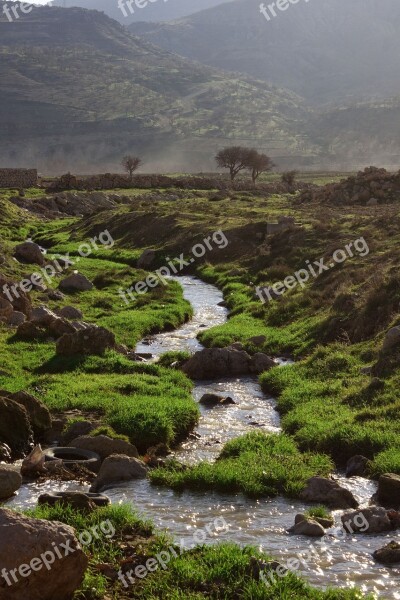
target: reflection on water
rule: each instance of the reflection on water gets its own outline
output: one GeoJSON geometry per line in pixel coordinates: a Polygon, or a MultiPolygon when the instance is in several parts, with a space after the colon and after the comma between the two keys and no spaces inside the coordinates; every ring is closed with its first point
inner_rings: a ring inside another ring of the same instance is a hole
{"type": "MultiPolygon", "coordinates": [[[[230,540],[243,544],[251,544],[271,554],[284,564],[291,558],[300,559],[299,570],[311,584],[321,587],[336,586],[358,587],[365,592],[374,592],[377,597],[400,600],[400,567],[386,568],[374,562],[371,553],[392,539],[399,539],[399,533],[375,535],[344,535],[340,525],[341,511],[335,511],[336,525],[319,541],[304,537],[289,535],[286,530],[293,525],[295,514],[308,508],[300,502],[282,498],[250,500],[240,495],[222,495],[215,493],[177,492],[153,486],[145,479],[121,484],[107,491],[107,495],[116,503],[129,502],[144,515],[153,519],[156,525],[173,533],[176,537],[191,541],[195,530],[211,524],[215,518],[223,516],[229,525],[229,532],[221,536],[221,540],[230,540]]],[[[210,392],[232,396],[237,404],[233,406],[221,406],[210,409],[201,407],[201,420],[196,431],[201,438],[188,440],[174,453],[179,459],[189,463],[204,459],[213,461],[226,441],[256,428],[268,432],[279,432],[279,419],[273,399],[265,396],[254,377],[203,382],[195,386],[194,397],[198,401],[203,394],[210,392]]],[[[195,351],[202,348],[195,337],[205,324],[207,328],[224,322],[227,317],[226,309],[216,306],[222,299],[222,295],[215,287],[191,277],[181,277],[180,281],[184,288],[186,298],[192,303],[195,313],[193,320],[175,332],[158,335],[149,340],[150,344],[138,344],[137,352],[150,352],[158,356],[168,350],[186,350],[195,351]]],[[[82,489],[87,490],[88,486],[80,487],[78,483],[61,484],[55,483],[25,485],[9,505],[28,507],[34,505],[39,494],[49,490],[82,489]]],[[[360,478],[345,479],[338,476],[340,484],[350,488],[362,506],[366,506],[377,487],[373,482],[360,478]]]]}

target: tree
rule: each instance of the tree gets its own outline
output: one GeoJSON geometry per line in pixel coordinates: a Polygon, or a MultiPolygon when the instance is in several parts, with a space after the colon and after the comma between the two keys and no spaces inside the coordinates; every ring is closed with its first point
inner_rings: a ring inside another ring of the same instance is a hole
{"type": "Polygon", "coordinates": [[[128,155],[123,158],[122,163],[123,168],[128,172],[131,180],[132,180],[133,176],[133,174],[138,168],[142,163],[141,159],[133,156],[128,155]]]}
{"type": "Polygon", "coordinates": [[[286,172],[282,173],[281,178],[282,183],[283,183],[287,186],[290,191],[294,191],[295,181],[298,174],[298,171],[294,170],[286,172]]]}
{"type": "Polygon", "coordinates": [[[251,149],[248,153],[246,167],[251,173],[253,184],[255,186],[257,180],[262,173],[271,171],[274,166],[272,159],[265,154],[260,153],[254,149],[251,149]]]}
{"type": "Polygon", "coordinates": [[[231,147],[227,147],[219,151],[215,158],[216,162],[219,167],[229,169],[231,181],[233,182],[235,178],[241,170],[248,168],[247,164],[250,150],[240,146],[233,146],[231,147]]]}

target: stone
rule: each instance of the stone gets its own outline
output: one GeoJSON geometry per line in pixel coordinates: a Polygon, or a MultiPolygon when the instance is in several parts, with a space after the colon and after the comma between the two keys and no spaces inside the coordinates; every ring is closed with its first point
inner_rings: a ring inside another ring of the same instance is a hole
{"type": "Polygon", "coordinates": [[[40,400],[24,391],[22,391],[11,393],[4,390],[0,390],[0,396],[6,397],[16,402],[26,409],[32,429],[35,436],[40,438],[51,429],[52,423],[50,412],[46,406],[40,400]]]}
{"type": "Polygon", "coordinates": [[[210,407],[215,406],[219,404],[223,401],[224,397],[219,395],[210,393],[206,393],[201,398],[200,397],[199,404],[210,407]]]}
{"type": "Polygon", "coordinates": [[[56,342],[56,355],[71,356],[79,354],[86,355],[103,355],[107,349],[115,347],[115,335],[110,331],[102,327],[92,326],[91,327],[72,333],[62,335],[56,342]]]}
{"type": "Polygon", "coordinates": [[[53,336],[57,339],[65,334],[70,334],[74,333],[77,329],[67,319],[58,317],[51,322],[47,330],[49,334],[53,336]]]}
{"type": "Polygon", "coordinates": [[[56,311],[56,313],[60,316],[70,320],[82,319],[84,317],[83,316],[82,312],[78,309],[72,306],[66,306],[56,311]]]}
{"type": "Polygon", "coordinates": [[[313,537],[321,537],[325,535],[325,531],[322,525],[313,519],[305,519],[296,523],[293,527],[289,529],[289,532],[298,535],[303,535],[313,537]]]}
{"type": "Polygon", "coordinates": [[[59,285],[59,289],[66,291],[87,291],[93,289],[93,283],[88,280],[84,275],[78,273],[74,273],[62,280],[59,285]]]}
{"type": "Polygon", "coordinates": [[[36,324],[47,327],[56,319],[57,319],[57,315],[45,306],[41,306],[33,309],[31,314],[30,321],[36,324]]]}
{"type": "Polygon", "coordinates": [[[215,379],[219,377],[232,377],[251,373],[250,372],[251,357],[245,351],[241,351],[230,348],[207,348],[197,352],[183,365],[182,370],[190,377],[196,380],[215,379]]]}
{"type": "Polygon", "coordinates": [[[139,458],[139,454],[137,448],[130,443],[124,440],[111,438],[105,435],[91,436],[85,435],[73,439],[68,445],[68,446],[91,451],[97,453],[103,461],[110,456],[116,454],[130,457],[139,458]]]}
{"type": "Polygon", "coordinates": [[[151,249],[148,249],[143,251],[137,262],[137,268],[146,269],[150,267],[153,263],[155,259],[156,255],[156,251],[151,249]]]}
{"type": "Polygon", "coordinates": [[[259,374],[276,366],[275,361],[267,355],[263,353],[257,353],[251,358],[250,371],[253,373],[259,374]]]}
{"type": "Polygon", "coordinates": [[[65,431],[63,431],[62,437],[64,445],[68,445],[73,440],[82,436],[87,436],[95,427],[90,421],[84,420],[82,421],[76,421],[70,424],[65,431]]]}
{"type": "Polygon", "coordinates": [[[14,256],[21,262],[31,264],[36,264],[41,266],[45,264],[45,259],[43,254],[40,248],[35,242],[27,241],[16,246],[14,250],[14,256]]]}
{"type": "Polygon", "coordinates": [[[21,468],[21,474],[25,477],[35,478],[39,475],[45,472],[45,454],[40,445],[35,446],[31,453],[23,460],[21,468]]]}
{"type": "MultiPolygon", "coordinates": [[[[97,505],[91,500],[90,496],[82,492],[72,491],[64,492],[59,500],[59,504],[65,507],[70,507],[78,511],[87,513],[97,511],[97,505]]],[[[38,505],[48,504],[48,498],[47,494],[44,494],[38,497],[38,505]]]]}
{"type": "Polygon", "coordinates": [[[99,473],[92,485],[90,489],[91,492],[98,492],[119,482],[143,478],[146,478],[148,470],[144,462],[141,461],[136,458],[123,455],[111,455],[105,459],[101,466],[99,473]]]}
{"type": "Polygon", "coordinates": [[[43,329],[39,325],[34,323],[30,321],[25,321],[27,322],[22,323],[17,327],[17,331],[16,333],[19,338],[27,340],[34,340],[38,338],[44,334],[43,329]]]}
{"type": "Polygon", "coordinates": [[[383,353],[387,353],[389,351],[394,347],[400,345],[400,326],[397,326],[390,329],[386,334],[383,342],[382,351],[383,353]]]}
{"type": "Polygon", "coordinates": [[[389,517],[387,512],[383,507],[373,507],[362,509],[352,512],[343,514],[341,518],[344,529],[350,533],[363,533],[374,534],[389,531],[393,529],[393,524],[389,517]]]}
{"type": "Polygon", "coordinates": [[[346,465],[346,477],[349,478],[355,476],[364,476],[366,473],[369,460],[365,457],[361,455],[355,455],[349,459],[346,465]]]}
{"type": "Polygon", "coordinates": [[[249,338],[248,342],[254,345],[255,346],[261,346],[265,343],[267,338],[266,337],[265,335],[261,335],[257,336],[254,336],[250,338],[249,338]]]}
{"type": "Polygon", "coordinates": [[[306,488],[300,493],[300,498],[305,501],[314,503],[323,504],[333,509],[341,509],[356,508],[358,507],[358,503],[351,492],[345,488],[341,487],[338,483],[333,480],[321,477],[313,477],[308,480],[306,488]]]}
{"type": "Polygon", "coordinates": [[[4,443],[0,443],[0,463],[3,462],[8,463],[12,461],[11,455],[11,451],[10,447],[6,444],[4,443]]]}
{"type": "Polygon", "coordinates": [[[13,307],[11,303],[7,300],[0,297],[0,319],[3,319],[7,321],[9,320],[13,313],[13,307]]]}
{"type": "Polygon", "coordinates": [[[378,483],[377,498],[380,504],[388,508],[395,508],[396,510],[400,508],[400,475],[389,473],[380,476],[378,483]]]}
{"type": "Polygon", "coordinates": [[[13,311],[11,315],[8,319],[6,324],[12,327],[17,327],[26,321],[26,316],[24,313],[17,311],[13,311]]]}
{"type": "Polygon", "coordinates": [[[395,541],[391,541],[390,543],[379,549],[374,552],[373,555],[374,559],[378,562],[388,565],[400,563],[400,544],[395,541]]]}
{"type": "Polygon", "coordinates": [[[32,441],[33,435],[29,420],[28,414],[25,408],[13,400],[4,397],[0,397],[0,438],[2,442],[7,444],[11,450],[13,459],[23,458],[30,450],[30,445],[32,441]]]}
{"type": "Polygon", "coordinates": [[[75,592],[81,585],[88,564],[88,560],[77,539],[73,528],[58,522],[53,522],[31,518],[4,508],[0,510],[0,565],[9,579],[2,579],[3,584],[0,588],[0,600],[19,600],[23,599],[36,600],[71,600],[75,592]],[[16,574],[17,582],[13,581],[9,571],[24,566],[24,577],[17,569],[16,574]],[[57,547],[62,557],[60,559],[54,551],[57,547]],[[36,562],[35,571],[30,566],[32,560],[36,562]],[[40,560],[41,568],[37,568],[40,560]]]}
{"type": "Polygon", "coordinates": [[[0,500],[8,499],[21,487],[22,483],[22,478],[19,472],[14,469],[8,465],[4,465],[0,464],[0,500]]]}

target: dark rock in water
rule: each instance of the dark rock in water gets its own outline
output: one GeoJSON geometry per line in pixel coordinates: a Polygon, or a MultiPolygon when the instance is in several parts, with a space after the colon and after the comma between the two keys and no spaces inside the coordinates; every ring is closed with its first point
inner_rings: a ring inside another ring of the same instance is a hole
{"type": "Polygon", "coordinates": [[[400,508],[400,475],[395,474],[391,473],[387,473],[380,476],[378,484],[377,498],[380,504],[381,504],[387,508],[393,508],[397,510],[400,508]]]}
{"type": "Polygon", "coordinates": [[[351,513],[345,513],[341,518],[344,529],[350,533],[363,533],[374,534],[389,531],[393,529],[393,523],[389,517],[388,513],[383,507],[371,507],[364,509],[359,509],[351,513]]]}
{"type": "Polygon", "coordinates": [[[63,506],[68,506],[83,512],[93,512],[98,507],[102,507],[110,505],[111,503],[110,499],[106,496],[102,494],[97,494],[70,491],[66,492],[47,493],[40,495],[38,499],[38,505],[48,505],[53,506],[57,503],[59,503],[63,506]]]}
{"type": "Polygon", "coordinates": [[[147,466],[143,462],[136,458],[122,455],[112,455],[107,458],[103,462],[98,475],[91,487],[91,492],[97,492],[108,487],[110,487],[122,481],[126,481],[143,478],[146,478],[147,474],[147,466]]]}
{"type": "Polygon", "coordinates": [[[219,405],[227,405],[236,404],[234,400],[230,397],[226,397],[215,394],[210,393],[206,393],[200,398],[199,403],[205,406],[209,407],[213,407],[219,405]]]}
{"type": "Polygon", "coordinates": [[[350,491],[342,487],[336,482],[333,480],[321,477],[313,477],[308,480],[306,488],[301,492],[300,497],[303,501],[320,503],[333,509],[337,509],[358,508],[358,502],[350,491]]]}
{"type": "Polygon", "coordinates": [[[289,529],[289,532],[296,535],[303,535],[311,537],[321,537],[325,535],[325,531],[322,525],[315,520],[311,518],[305,518],[305,519],[298,521],[294,526],[289,529]]]}
{"type": "Polygon", "coordinates": [[[8,398],[0,397],[0,439],[11,448],[12,459],[22,458],[30,451],[33,440],[33,432],[30,425],[28,414],[25,408],[13,400],[8,398]]]}
{"type": "Polygon", "coordinates": [[[349,459],[346,466],[346,477],[349,478],[355,476],[364,476],[366,473],[369,460],[365,457],[361,455],[356,455],[349,459]]]}
{"type": "Polygon", "coordinates": [[[375,551],[373,554],[374,559],[380,563],[388,565],[400,563],[400,544],[392,540],[390,543],[383,547],[375,551]]]}

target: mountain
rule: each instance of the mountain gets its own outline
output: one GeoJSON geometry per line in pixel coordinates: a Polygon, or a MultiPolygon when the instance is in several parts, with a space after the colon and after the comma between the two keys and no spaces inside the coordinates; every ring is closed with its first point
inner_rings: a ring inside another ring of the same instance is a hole
{"type": "Polygon", "coordinates": [[[102,13],[78,8],[38,7],[10,24],[3,15],[0,2],[0,110],[3,118],[0,127],[0,159],[5,164],[31,164],[56,171],[71,169],[94,171],[117,167],[122,156],[129,151],[144,155],[147,170],[154,168],[199,170],[213,166],[213,155],[223,145],[234,142],[254,144],[279,154],[309,153],[316,151],[313,144],[304,137],[304,125],[310,114],[305,102],[294,93],[245,77],[225,73],[166,52],[131,34],[122,26],[102,13]]]}
{"type": "Polygon", "coordinates": [[[180,18],[191,14],[200,10],[206,9],[228,1],[230,0],[146,0],[138,3],[141,8],[133,1],[129,6],[126,0],[121,1],[122,8],[119,7],[118,0],[56,0],[55,5],[65,7],[78,7],[102,11],[109,16],[117,20],[126,25],[133,22],[140,21],[167,21],[180,18]]]}
{"type": "Polygon", "coordinates": [[[359,101],[369,98],[383,98],[400,93],[400,0],[312,0],[291,5],[283,12],[276,11],[276,16],[268,21],[260,12],[260,0],[236,0],[169,23],[137,23],[130,26],[131,31],[167,50],[218,68],[244,73],[292,90],[314,104],[330,102],[359,101]]]}

